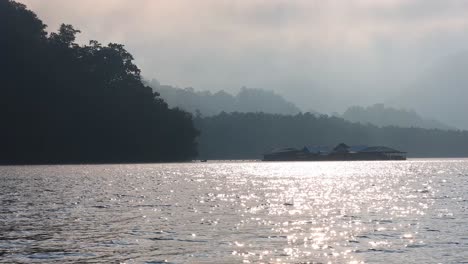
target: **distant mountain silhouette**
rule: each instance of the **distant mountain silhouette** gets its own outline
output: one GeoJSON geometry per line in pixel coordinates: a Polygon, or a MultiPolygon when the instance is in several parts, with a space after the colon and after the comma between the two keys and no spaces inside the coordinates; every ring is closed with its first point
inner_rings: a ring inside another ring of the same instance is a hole
{"type": "Polygon", "coordinates": [[[213,93],[209,91],[197,91],[192,88],[187,88],[183,89],[167,85],[162,85],[155,79],[148,83],[171,107],[177,107],[195,114],[200,114],[204,116],[210,116],[218,114],[221,112],[259,112],[279,114],[296,114],[302,111],[297,106],[272,91],[244,87],[235,95],[228,93],[223,90],[213,93]]]}
{"type": "Polygon", "coordinates": [[[398,97],[389,102],[393,105],[415,108],[420,113],[426,116],[430,116],[447,124],[463,129],[468,129],[468,119],[466,115],[468,108],[467,100],[468,96],[468,75],[466,71],[468,67],[468,52],[462,52],[439,60],[434,66],[430,67],[419,77],[417,81],[402,94],[398,97]]]}
{"type": "Polygon", "coordinates": [[[420,116],[419,114],[412,110],[398,109],[390,107],[387,107],[383,104],[375,104],[369,107],[353,106],[348,108],[341,117],[349,121],[362,123],[364,124],[369,123],[378,126],[416,127],[430,129],[452,130],[456,128],[447,125],[439,121],[430,119],[426,119],[420,116]]]}

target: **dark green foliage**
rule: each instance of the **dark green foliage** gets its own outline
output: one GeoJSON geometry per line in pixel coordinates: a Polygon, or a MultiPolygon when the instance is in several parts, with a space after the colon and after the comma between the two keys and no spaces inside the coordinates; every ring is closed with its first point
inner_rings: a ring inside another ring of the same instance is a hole
{"type": "Polygon", "coordinates": [[[0,96],[0,118],[1,122],[0,139],[0,163],[52,163],[85,162],[144,162],[186,160],[196,156],[196,145],[195,141],[198,131],[194,128],[191,115],[178,109],[169,109],[166,103],[150,87],[143,85],[138,67],[134,64],[132,55],[125,50],[123,45],[112,43],[106,46],[92,40],[88,46],[81,46],[75,43],[75,35],[79,32],[70,25],[62,25],[57,33],[47,35],[44,24],[32,12],[27,10],[24,5],[8,0],[0,0],[0,96]]]}
{"type": "Polygon", "coordinates": [[[337,117],[319,116],[308,113],[291,116],[260,113],[222,113],[216,116],[195,119],[196,126],[203,132],[199,141],[199,147],[200,157],[204,159],[260,159],[263,153],[278,147],[292,147],[301,148],[306,145],[323,145],[334,146],[343,141],[349,145],[382,145],[408,152],[409,157],[468,157],[468,131],[448,131],[432,129],[388,127],[381,128],[373,125],[363,125],[349,122],[337,117]]]}

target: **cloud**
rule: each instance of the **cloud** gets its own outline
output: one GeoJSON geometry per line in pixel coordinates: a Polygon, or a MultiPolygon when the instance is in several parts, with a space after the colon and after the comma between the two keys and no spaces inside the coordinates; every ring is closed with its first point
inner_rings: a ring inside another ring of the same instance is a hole
{"type": "Polygon", "coordinates": [[[86,0],[74,1],[52,0],[22,0],[44,20],[54,30],[61,22],[70,23],[82,30],[81,41],[96,39],[102,42],[118,42],[126,45],[148,78],[156,77],[163,83],[214,90],[222,89],[235,90],[243,86],[272,89],[299,103],[304,109],[313,108],[324,111],[340,111],[346,106],[357,103],[370,104],[394,96],[406,87],[432,63],[443,57],[465,49],[464,44],[468,38],[468,1],[458,0],[351,0],[347,1],[335,0],[324,1],[314,0],[261,0],[239,1],[217,0],[86,0]]]}

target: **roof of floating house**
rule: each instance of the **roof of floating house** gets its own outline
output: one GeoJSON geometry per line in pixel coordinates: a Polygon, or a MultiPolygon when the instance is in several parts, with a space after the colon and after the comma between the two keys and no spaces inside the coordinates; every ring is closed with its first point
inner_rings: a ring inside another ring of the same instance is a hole
{"type": "Polygon", "coordinates": [[[366,145],[358,145],[348,146],[344,144],[343,143],[344,147],[341,144],[334,148],[333,148],[329,146],[305,146],[302,150],[311,153],[321,154],[325,154],[325,155],[330,153],[337,149],[337,147],[343,148],[347,147],[347,150],[351,153],[357,153],[361,152],[366,153],[376,152],[383,153],[406,153],[388,147],[380,146],[374,146],[370,147],[366,145]]]}
{"type": "Polygon", "coordinates": [[[354,153],[362,151],[364,149],[368,148],[368,146],[366,145],[357,145],[353,146],[350,146],[349,151],[352,153],[354,153]]]}
{"type": "Polygon", "coordinates": [[[372,146],[370,147],[365,145],[361,145],[349,146],[343,143],[341,143],[335,147],[325,146],[306,146],[302,149],[292,148],[291,147],[287,148],[276,148],[267,153],[270,154],[278,154],[296,152],[300,151],[308,153],[323,155],[327,155],[331,153],[343,152],[352,153],[407,153],[400,151],[387,147],[383,146],[372,146]]]}
{"type": "Polygon", "coordinates": [[[374,153],[378,152],[379,153],[406,153],[388,147],[380,146],[374,146],[372,147],[368,147],[361,150],[358,152],[365,153],[374,153]]]}
{"type": "Polygon", "coordinates": [[[309,153],[322,154],[329,154],[332,150],[332,148],[328,146],[306,146],[302,149],[305,151],[308,151],[309,153]]]}
{"type": "Polygon", "coordinates": [[[337,153],[345,153],[349,152],[350,147],[347,145],[343,143],[339,143],[341,144],[338,144],[335,148],[334,147],[332,152],[337,153]]]}
{"type": "Polygon", "coordinates": [[[348,149],[351,147],[349,146],[344,143],[341,143],[337,145],[334,149],[348,149]]]}
{"type": "Polygon", "coordinates": [[[277,148],[272,150],[268,153],[270,154],[281,153],[294,152],[299,151],[298,149],[294,148],[277,148]]]}

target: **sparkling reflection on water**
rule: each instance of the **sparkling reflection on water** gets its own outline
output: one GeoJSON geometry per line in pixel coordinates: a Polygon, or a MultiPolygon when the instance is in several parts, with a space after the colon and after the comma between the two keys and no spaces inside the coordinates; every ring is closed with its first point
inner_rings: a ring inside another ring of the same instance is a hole
{"type": "Polygon", "coordinates": [[[126,165],[28,166],[0,167],[0,263],[72,263],[76,262],[97,263],[326,263],[460,263],[468,260],[468,160],[413,160],[393,162],[286,162],[282,163],[238,162],[126,165]]]}

